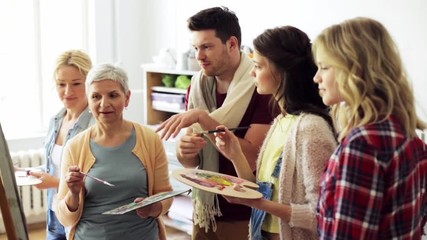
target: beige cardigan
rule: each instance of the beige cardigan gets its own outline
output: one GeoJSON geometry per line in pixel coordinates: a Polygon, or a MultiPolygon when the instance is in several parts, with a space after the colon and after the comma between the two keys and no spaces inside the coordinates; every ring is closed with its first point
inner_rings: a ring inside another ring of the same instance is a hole
{"type": "MultiPolygon", "coordinates": [[[[289,224],[280,219],[280,239],[318,239],[316,213],[316,208],[319,196],[320,183],[322,175],[328,160],[337,146],[337,142],[329,125],[322,117],[311,114],[302,114],[298,118],[296,125],[290,132],[290,134],[283,148],[283,160],[281,168],[279,180],[280,184],[279,189],[279,202],[285,204],[290,204],[292,209],[292,213],[289,224]]],[[[272,133],[278,125],[277,123],[284,116],[280,115],[274,122],[267,135],[257,161],[257,173],[261,164],[261,159],[272,133]]]]}
{"type": "MultiPolygon", "coordinates": [[[[141,161],[147,170],[148,180],[148,194],[151,195],[162,192],[173,191],[169,181],[168,164],[167,158],[163,146],[162,142],[157,134],[152,130],[137,123],[133,123],[136,133],[136,143],[133,152],[141,161]]],[[[95,158],[90,149],[90,135],[91,127],[76,136],[68,142],[63,152],[63,162],[61,168],[62,171],[61,176],[66,176],[69,166],[79,166],[82,172],[88,172],[95,162],[95,158]]],[[[73,240],[75,231],[82,214],[84,203],[84,190],[80,192],[79,208],[74,212],[69,211],[64,199],[69,190],[65,181],[61,178],[58,194],[58,202],[56,212],[59,221],[65,226],[72,226],[70,234],[69,240],[73,240]]],[[[159,239],[166,239],[166,229],[160,217],[158,218],[159,230],[159,239]]],[[[168,211],[174,199],[170,198],[162,201],[162,211],[160,216],[168,211]]]]}

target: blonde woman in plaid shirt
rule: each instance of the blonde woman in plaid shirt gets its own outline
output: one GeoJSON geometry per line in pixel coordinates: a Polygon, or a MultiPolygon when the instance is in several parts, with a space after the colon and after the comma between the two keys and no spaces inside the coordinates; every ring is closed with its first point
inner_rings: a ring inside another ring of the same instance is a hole
{"type": "Polygon", "coordinates": [[[321,239],[421,239],[422,231],[427,215],[427,198],[426,193],[427,175],[427,146],[416,134],[416,128],[423,129],[427,126],[417,117],[414,102],[414,96],[405,72],[397,48],[390,35],[382,24],[370,18],[355,18],[327,28],[318,36],[313,45],[313,51],[318,70],[313,80],[319,84],[319,91],[325,104],[332,106],[332,114],[339,131],[339,145],[330,160],[322,180],[318,209],[318,228],[321,239]]]}

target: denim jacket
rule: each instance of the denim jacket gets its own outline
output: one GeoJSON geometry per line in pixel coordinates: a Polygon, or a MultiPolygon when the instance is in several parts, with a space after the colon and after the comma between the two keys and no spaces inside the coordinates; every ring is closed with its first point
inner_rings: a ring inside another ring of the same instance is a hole
{"type": "MultiPolygon", "coordinates": [[[[44,145],[45,151],[45,161],[46,159],[45,171],[51,175],[55,175],[52,157],[52,152],[61,127],[62,121],[64,117],[66,112],[66,108],[63,108],[50,120],[48,132],[44,145]]],[[[73,137],[93,124],[95,121],[91,113],[87,107],[81,114],[79,118],[72,128],[68,132],[64,142],[65,147],[66,142],[73,137]]],[[[48,209],[51,209],[53,197],[57,190],[56,188],[49,188],[47,191],[48,209]]]]}

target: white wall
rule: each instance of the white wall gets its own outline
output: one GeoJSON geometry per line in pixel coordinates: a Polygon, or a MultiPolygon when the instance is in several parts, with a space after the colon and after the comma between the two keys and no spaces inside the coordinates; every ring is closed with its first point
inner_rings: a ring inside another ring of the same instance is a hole
{"type": "Polygon", "coordinates": [[[427,20],[427,0],[409,0],[405,1],[397,0],[326,0],[322,1],[312,0],[264,0],[260,2],[253,3],[246,1],[188,0],[176,5],[176,48],[186,46],[188,31],[186,27],[186,19],[190,16],[203,8],[215,6],[227,6],[236,13],[239,18],[242,30],[242,43],[252,46],[252,40],[266,29],[283,25],[292,25],[305,31],[313,40],[322,29],[332,24],[338,23],[346,19],[361,16],[374,18],[380,21],[388,28],[398,45],[405,65],[414,87],[419,113],[422,118],[427,121],[427,82],[425,76],[425,58],[427,54],[427,28],[425,24],[427,20]]]}
{"type": "Polygon", "coordinates": [[[130,80],[131,96],[130,104],[125,113],[126,118],[135,121],[142,122],[143,116],[142,108],[144,107],[142,89],[142,71],[140,67],[141,63],[148,63],[152,61],[152,56],[156,55],[161,48],[170,45],[171,39],[175,39],[176,35],[173,25],[174,20],[173,15],[167,15],[163,16],[163,12],[173,12],[168,1],[158,0],[96,0],[91,1],[90,12],[93,21],[90,26],[92,27],[90,53],[96,63],[107,62],[120,63],[127,72],[130,80]]]}
{"type": "MultiPolygon", "coordinates": [[[[144,1],[132,0],[109,0],[115,2],[118,19],[118,42],[119,50],[115,60],[123,62],[131,73],[131,78],[136,91],[140,91],[141,72],[139,68],[140,63],[151,62],[151,57],[157,54],[163,48],[172,47],[180,51],[186,49],[190,43],[190,36],[186,26],[187,18],[202,9],[215,6],[227,6],[238,15],[241,25],[244,45],[252,45],[252,40],[265,29],[283,25],[293,25],[303,30],[313,39],[323,28],[346,19],[358,16],[372,17],[382,22],[389,30],[395,39],[400,49],[404,62],[414,86],[416,98],[419,106],[419,113],[423,119],[427,121],[427,94],[423,94],[427,87],[427,82],[424,77],[424,58],[427,54],[427,29],[424,25],[427,21],[427,1],[421,0],[360,0],[356,1],[344,0],[327,0],[323,1],[309,0],[265,0],[261,2],[253,2],[241,0],[228,1],[224,0],[183,0],[179,1],[171,0],[148,0],[144,1]],[[422,110],[421,105],[425,105],[422,110]]],[[[139,111],[139,108],[129,108],[130,114],[140,120],[140,115],[131,111],[139,111]]],[[[137,99],[137,105],[143,103],[137,99]]],[[[97,0],[104,4],[105,0],[97,0]]],[[[100,51],[107,52],[108,48],[100,51]]]]}
{"type": "MultiPolygon", "coordinates": [[[[345,19],[361,16],[372,17],[382,22],[389,30],[394,37],[400,49],[405,64],[413,84],[420,116],[427,121],[427,94],[423,94],[427,88],[427,82],[424,76],[424,58],[427,54],[427,27],[424,26],[427,21],[427,1],[423,0],[326,0],[322,1],[312,0],[264,0],[260,2],[253,2],[241,0],[179,0],[90,0],[90,18],[89,34],[91,38],[89,43],[90,53],[95,63],[106,62],[117,62],[121,63],[129,75],[132,93],[130,105],[125,114],[126,118],[139,122],[143,122],[143,112],[144,104],[142,90],[142,75],[141,64],[152,62],[152,56],[157,55],[162,48],[172,47],[179,51],[188,49],[190,42],[190,35],[186,26],[186,21],[188,17],[205,8],[216,6],[226,6],[236,13],[241,23],[243,39],[242,43],[251,46],[252,40],[266,29],[283,25],[293,25],[301,29],[313,38],[324,28],[332,24],[341,22],[345,19]]],[[[13,150],[19,149],[20,141],[13,141],[13,150]]],[[[31,147],[25,144],[25,148],[31,147]]]]}

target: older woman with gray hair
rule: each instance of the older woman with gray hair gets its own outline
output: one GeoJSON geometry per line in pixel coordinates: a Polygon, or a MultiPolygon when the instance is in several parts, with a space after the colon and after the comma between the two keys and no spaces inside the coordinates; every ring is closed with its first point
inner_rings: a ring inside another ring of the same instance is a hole
{"type": "Polygon", "coordinates": [[[129,104],[131,93],[129,89],[127,75],[123,69],[111,64],[102,64],[93,68],[89,73],[87,80],[87,92],[89,103],[89,107],[97,123],[71,140],[64,149],[62,169],[62,177],[59,188],[57,212],[59,221],[66,226],[71,226],[70,239],[144,239],[166,239],[165,229],[160,216],[168,211],[173,199],[164,200],[140,209],[119,215],[106,215],[102,213],[134,201],[139,201],[151,195],[172,190],[169,180],[167,159],[161,140],[155,132],[146,127],[123,118],[123,111],[129,104]],[[85,178],[86,174],[105,180],[109,185],[101,183],[91,178],[85,178]]]}

